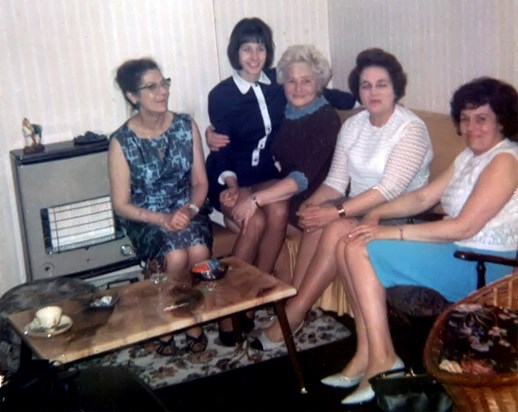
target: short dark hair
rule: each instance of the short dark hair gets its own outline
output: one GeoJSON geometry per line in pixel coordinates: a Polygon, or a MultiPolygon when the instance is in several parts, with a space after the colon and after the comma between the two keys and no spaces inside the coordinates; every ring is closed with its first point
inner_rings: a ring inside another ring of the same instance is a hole
{"type": "Polygon", "coordinates": [[[454,92],[450,105],[451,111],[450,113],[458,133],[460,136],[460,119],[461,111],[467,109],[475,109],[488,103],[492,110],[495,114],[498,122],[502,127],[502,131],[503,135],[511,140],[518,141],[518,94],[515,88],[511,85],[500,80],[488,77],[482,77],[474,79],[470,82],[463,85],[454,92]]]}
{"type": "Polygon", "coordinates": [[[239,49],[243,43],[252,42],[263,44],[266,49],[266,55],[265,68],[270,68],[273,62],[275,46],[273,41],[273,37],[271,28],[259,18],[253,17],[255,18],[244,18],[238,22],[232,31],[227,49],[227,53],[231,66],[236,70],[240,70],[242,68],[239,62],[239,49]]]}
{"type": "Polygon", "coordinates": [[[118,67],[115,79],[126,100],[135,110],[139,107],[131,102],[126,95],[127,92],[138,93],[138,89],[141,85],[141,79],[146,72],[150,70],[160,70],[158,65],[152,58],[142,58],[136,59],[127,60],[118,67]]]}
{"type": "Polygon", "coordinates": [[[390,77],[396,98],[396,101],[400,100],[405,94],[405,92],[407,81],[407,76],[403,69],[401,64],[394,55],[387,52],[379,48],[371,48],[362,51],[357,55],[355,68],[350,72],[348,80],[350,90],[355,97],[357,101],[360,101],[359,96],[359,90],[360,76],[364,69],[373,66],[380,67],[386,69],[390,77]]]}

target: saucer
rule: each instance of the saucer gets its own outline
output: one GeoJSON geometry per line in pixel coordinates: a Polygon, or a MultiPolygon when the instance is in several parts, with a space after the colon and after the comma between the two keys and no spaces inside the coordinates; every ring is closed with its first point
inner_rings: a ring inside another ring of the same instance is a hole
{"type": "Polygon", "coordinates": [[[30,336],[41,337],[50,337],[58,335],[65,332],[70,329],[73,323],[72,319],[66,315],[62,315],[61,319],[59,323],[56,327],[52,328],[45,328],[39,325],[39,322],[35,319],[28,324],[25,328],[24,333],[30,336]]]}

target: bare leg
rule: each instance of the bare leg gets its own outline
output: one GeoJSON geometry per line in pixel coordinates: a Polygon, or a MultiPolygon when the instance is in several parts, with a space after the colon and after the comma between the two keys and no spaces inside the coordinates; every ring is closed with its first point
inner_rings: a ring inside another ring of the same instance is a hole
{"type": "Polygon", "coordinates": [[[300,242],[297,254],[292,283],[293,286],[298,290],[308,270],[308,268],[315,254],[323,229],[309,233],[303,232],[300,242]]]}
{"type": "MultiPolygon", "coordinates": [[[[244,233],[240,231],[233,247],[232,255],[250,264],[255,262],[259,246],[265,230],[266,220],[264,213],[259,209],[252,217],[249,222],[246,232],[244,233]]],[[[226,218],[227,219],[232,220],[231,215],[232,210],[222,206],[222,211],[226,218]]],[[[232,222],[236,225],[238,223],[232,222]]]]}
{"type": "Polygon", "coordinates": [[[345,376],[350,377],[354,377],[364,372],[367,367],[369,350],[366,327],[360,310],[356,293],[347,268],[345,254],[345,250],[347,239],[345,238],[339,241],[336,250],[336,254],[338,273],[341,279],[343,287],[347,297],[347,301],[353,312],[354,316],[357,339],[356,351],[352,358],[343,369],[341,373],[345,376]]]}
{"type": "Polygon", "coordinates": [[[200,245],[202,244],[191,247],[188,250],[189,267],[192,267],[193,265],[202,261],[210,258],[210,252],[207,246],[205,245],[200,245]]]}
{"type": "MultiPolygon", "coordinates": [[[[304,276],[301,284],[295,297],[289,300],[286,306],[286,314],[289,322],[292,329],[298,327],[303,321],[307,312],[318,298],[337,275],[337,266],[335,250],[340,239],[349,233],[352,228],[356,225],[356,220],[335,220],[325,228],[319,241],[317,249],[304,276]]],[[[274,322],[265,332],[266,336],[272,341],[278,341],[282,340],[282,332],[278,322],[274,322]]]]}
{"type": "Polygon", "coordinates": [[[286,231],[288,220],[288,207],[289,203],[285,200],[267,205],[262,208],[266,218],[266,226],[259,246],[255,265],[261,270],[267,273],[271,273],[277,259],[286,236],[286,231]]]}
{"type": "Polygon", "coordinates": [[[390,333],[387,314],[385,289],[378,279],[369,259],[363,238],[347,242],[345,249],[345,258],[350,280],[356,293],[358,307],[365,324],[369,352],[368,357],[368,364],[365,371],[365,375],[360,383],[360,388],[368,386],[368,379],[378,373],[385,371],[393,365],[397,358],[390,333]]]}
{"type": "Polygon", "coordinates": [[[185,281],[189,278],[186,277],[189,267],[189,255],[187,249],[178,249],[168,253],[165,258],[166,264],[165,272],[170,280],[185,281]]]}
{"type": "MultiPolygon", "coordinates": [[[[192,264],[191,253],[202,260],[208,258],[209,254],[208,250],[206,246],[201,245],[188,249],[179,249],[170,252],[165,256],[166,266],[166,273],[169,279],[171,280],[183,282],[190,285],[189,269],[192,264]]],[[[197,338],[204,332],[201,326],[196,326],[186,330],[186,335],[192,337],[197,338]]]]}
{"type": "MultiPolygon", "coordinates": [[[[264,212],[261,210],[257,210],[248,223],[247,229],[244,234],[241,230],[233,246],[232,255],[250,264],[254,264],[258,253],[259,245],[262,240],[265,230],[266,218],[264,212]]],[[[229,332],[233,330],[232,319],[230,317],[219,320],[219,329],[224,332],[229,332]]],[[[233,226],[239,226],[235,221],[234,223],[231,219],[231,209],[222,206],[222,210],[226,217],[226,218],[232,221],[233,226]]],[[[243,191],[243,196],[249,196],[250,191],[243,191]]],[[[249,313],[249,317],[253,317],[253,313],[249,313]]]]}

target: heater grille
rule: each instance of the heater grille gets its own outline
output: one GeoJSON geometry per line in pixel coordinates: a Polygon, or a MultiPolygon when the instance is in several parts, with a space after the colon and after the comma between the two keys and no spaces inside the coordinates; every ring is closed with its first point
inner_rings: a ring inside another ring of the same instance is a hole
{"type": "Polygon", "coordinates": [[[103,243],[124,237],[124,233],[114,217],[110,196],[105,196],[92,199],[40,209],[45,245],[46,254],[53,254],[103,243]]]}

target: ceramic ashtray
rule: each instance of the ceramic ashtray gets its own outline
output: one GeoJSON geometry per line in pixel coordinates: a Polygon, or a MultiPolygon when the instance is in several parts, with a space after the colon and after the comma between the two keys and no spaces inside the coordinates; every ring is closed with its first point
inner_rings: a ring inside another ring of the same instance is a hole
{"type": "Polygon", "coordinates": [[[218,258],[212,258],[196,264],[191,268],[191,274],[196,278],[200,280],[207,281],[211,281],[220,279],[224,277],[228,270],[228,265],[224,263],[219,262],[218,258]]]}
{"type": "Polygon", "coordinates": [[[90,309],[110,309],[114,308],[116,304],[119,299],[119,295],[117,294],[113,294],[111,295],[97,296],[88,302],[87,307],[90,309]]]}

